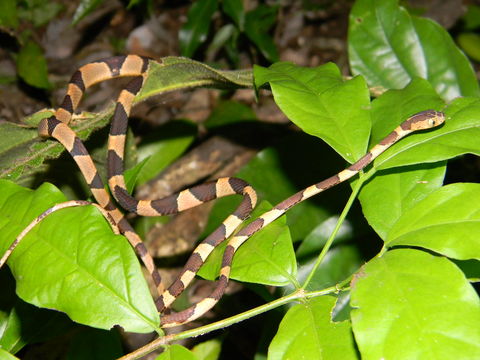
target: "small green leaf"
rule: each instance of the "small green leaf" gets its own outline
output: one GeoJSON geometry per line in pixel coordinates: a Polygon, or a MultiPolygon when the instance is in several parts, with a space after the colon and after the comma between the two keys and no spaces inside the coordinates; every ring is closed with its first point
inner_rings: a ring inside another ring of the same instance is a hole
{"type": "Polygon", "coordinates": [[[0,359],[5,360],[20,360],[20,359],[16,357],[7,351],[1,348],[0,349],[0,359]]]}
{"type": "Polygon", "coordinates": [[[268,82],[271,88],[276,103],[289,119],[309,134],[319,137],[330,145],[346,160],[352,163],[365,154],[370,131],[370,117],[368,109],[370,105],[370,95],[365,82],[361,76],[348,81],[344,81],[337,66],[333,62],[314,68],[303,68],[284,62],[274,64],[267,69],[258,66],[254,67],[256,88],[268,82]]]}
{"type": "Polygon", "coordinates": [[[353,75],[360,74],[365,76],[370,86],[380,86],[388,89],[392,88],[396,89],[405,87],[415,77],[422,77],[430,82],[443,99],[448,100],[461,96],[478,96],[480,92],[477,80],[470,64],[465,56],[456,46],[445,29],[431,20],[412,16],[402,7],[398,7],[398,0],[357,0],[350,14],[349,33],[349,60],[353,75]]]}
{"type": "Polygon", "coordinates": [[[67,355],[66,360],[82,360],[86,359],[93,360],[115,360],[123,355],[121,339],[116,329],[113,329],[109,331],[89,328],[83,328],[81,331],[76,333],[71,342],[67,355]]]}
{"type": "Polygon", "coordinates": [[[239,29],[239,30],[243,32],[245,23],[245,14],[242,0],[223,0],[222,4],[223,10],[235,23],[239,29]]]}
{"type": "Polygon", "coordinates": [[[76,25],[79,21],[92,12],[102,3],[103,3],[103,0],[81,0],[75,11],[72,22],[73,25],[76,25]]]}
{"type": "Polygon", "coordinates": [[[138,173],[137,180],[138,184],[142,184],[150,180],[156,176],[183,153],[193,141],[197,133],[197,126],[187,121],[174,121],[160,127],[152,132],[142,140],[141,144],[138,145],[138,154],[140,163],[134,168],[138,168],[143,161],[146,161],[138,173]]]}
{"type": "Polygon", "coordinates": [[[442,186],[446,170],[446,166],[445,162],[430,164],[416,165],[378,172],[373,179],[363,186],[359,195],[359,199],[362,206],[362,210],[368,222],[381,238],[385,240],[388,232],[401,216],[405,213],[407,213],[410,208],[429,194],[442,186]]]}
{"type": "Polygon", "coordinates": [[[268,360],[295,359],[357,359],[350,323],[349,321],[335,322],[331,321],[331,312],[335,302],[335,298],[330,296],[323,296],[308,300],[305,304],[299,304],[289,309],[287,313],[280,324],[278,331],[271,343],[268,350],[268,360]]]}
{"type": "Polygon", "coordinates": [[[473,33],[462,33],[457,36],[457,41],[464,52],[471,58],[476,61],[480,61],[480,35],[473,33]]]}
{"type": "MultiPolygon", "coordinates": [[[[240,248],[234,256],[231,272],[231,278],[241,281],[276,286],[283,286],[287,284],[295,283],[295,279],[297,270],[294,252],[289,230],[287,226],[285,217],[281,217],[251,237],[240,248]]],[[[218,276],[221,265],[221,260],[227,241],[216,248],[199,271],[199,275],[205,278],[212,280],[218,276]]],[[[264,201],[256,208],[251,217],[252,220],[267,211],[271,209],[271,205],[264,201]]]]}
{"type": "Polygon", "coordinates": [[[211,114],[204,124],[209,128],[213,128],[219,126],[227,125],[240,122],[252,121],[256,121],[256,116],[254,112],[251,107],[238,102],[232,101],[223,101],[216,106],[213,110],[211,114]]]}
{"type": "Polygon", "coordinates": [[[215,360],[219,359],[220,354],[221,350],[221,341],[217,339],[213,339],[201,343],[196,345],[192,350],[198,360],[215,360]]]}
{"type": "Polygon", "coordinates": [[[36,43],[29,41],[21,48],[16,61],[18,74],[26,83],[32,86],[45,89],[50,89],[51,85],[48,79],[48,73],[46,60],[40,47],[36,43]]]}
{"type": "Polygon", "coordinates": [[[400,245],[418,246],[429,249],[446,256],[461,260],[474,259],[480,259],[480,213],[478,205],[480,198],[480,184],[460,183],[445,186],[435,191],[404,213],[388,234],[386,245],[390,247],[400,245]]]}
{"type": "Polygon", "coordinates": [[[187,22],[182,27],[179,34],[179,38],[181,55],[187,57],[192,57],[194,54],[196,49],[206,40],[208,33],[212,17],[218,6],[218,0],[199,0],[194,2],[189,10],[187,17],[187,22]]]}
{"type": "Polygon", "coordinates": [[[366,359],[473,359],[480,358],[480,333],[477,328],[480,321],[480,302],[477,295],[460,270],[447,259],[416,250],[400,249],[388,252],[380,258],[375,258],[364,266],[352,283],[351,302],[353,309],[351,313],[353,331],[362,357],[366,359]]]}
{"type": "Polygon", "coordinates": [[[479,27],[480,27],[480,6],[471,4],[470,4],[468,5],[467,6],[467,11],[464,17],[466,29],[471,30],[473,30],[479,27]]]}
{"type": "Polygon", "coordinates": [[[268,32],[273,25],[275,24],[278,7],[263,5],[258,5],[256,9],[248,12],[245,17],[245,32],[248,37],[259,49],[264,57],[271,62],[275,62],[279,60],[279,56],[278,51],[272,37],[268,32]]]}
{"type": "Polygon", "coordinates": [[[383,169],[414,164],[435,162],[449,159],[462,154],[471,153],[480,155],[480,142],[478,141],[480,134],[480,98],[458,98],[451,102],[445,110],[446,118],[445,124],[438,128],[413,134],[402,140],[394,146],[383,153],[374,161],[374,167],[378,169],[383,169]]]}
{"type": "Polygon", "coordinates": [[[2,0],[0,3],[0,27],[3,27],[16,29],[18,25],[17,4],[17,0],[2,0]]]}
{"type": "Polygon", "coordinates": [[[186,348],[182,346],[177,344],[173,344],[165,347],[165,351],[154,360],[199,360],[196,355],[186,348]]]}
{"type": "MultiPolygon", "coordinates": [[[[24,238],[9,258],[8,263],[17,282],[17,294],[24,300],[37,306],[54,309],[67,313],[72,320],[91,326],[108,329],[115,325],[121,325],[126,331],[141,332],[159,331],[159,317],[133,250],[123,236],[114,235],[109,225],[97,209],[91,206],[63,209],[46,217],[24,238]]],[[[3,253],[28,223],[55,203],[64,201],[64,196],[53,185],[45,184],[34,192],[7,181],[1,180],[0,185],[0,253],[3,253]]]]}

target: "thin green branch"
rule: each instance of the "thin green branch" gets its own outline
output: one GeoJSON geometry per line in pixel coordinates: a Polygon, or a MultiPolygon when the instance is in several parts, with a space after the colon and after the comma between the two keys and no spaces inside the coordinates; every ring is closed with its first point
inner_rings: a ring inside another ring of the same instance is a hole
{"type": "Polygon", "coordinates": [[[308,285],[312,279],[317,269],[325,257],[330,248],[334,241],[337,234],[357,196],[360,189],[364,182],[367,177],[362,176],[362,172],[359,179],[355,185],[351,194],[339,218],[333,231],[325,244],[314,265],[307,278],[302,286],[304,290],[308,285]]]}
{"type": "Polygon", "coordinates": [[[167,335],[157,339],[139,349],[120,358],[117,360],[131,360],[138,359],[165,345],[169,344],[170,342],[188,338],[200,336],[216,330],[224,328],[268,311],[296,300],[305,299],[339,292],[344,281],[336,285],[322,290],[307,292],[302,289],[297,290],[291,294],[280,298],[271,302],[220,321],[215,322],[207,325],[175,334],[167,335]]]}

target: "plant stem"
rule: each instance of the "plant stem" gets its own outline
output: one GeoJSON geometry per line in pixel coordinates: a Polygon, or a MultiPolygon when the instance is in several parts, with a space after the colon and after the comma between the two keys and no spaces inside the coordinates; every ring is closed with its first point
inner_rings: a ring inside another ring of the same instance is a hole
{"type": "Polygon", "coordinates": [[[339,218],[333,231],[325,244],[314,265],[302,287],[304,290],[308,285],[312,279],[317,269],[323,260],[331,246],[341,226],[353,203],[357,196],[360,189],[364,182],[369,176],[364,177],[362,173],[360,173],[360,177],[355,185],[351,194],[339,218]]]}
{"type": "Polygon", "coordinates": [[[148,354],[157,349],[173,341],[179,340],[187,338],[200,336],[208,333],[234,324],[281,306],[298,299],[310,298],[338,292],[339,288],[338,284],[336,285],[322,290],[307,292],[302,289],[300,289],[288,295],[268,303],[229,318],[219,321],[200,327],[175,334],[168,335],[161,337],[142,347],[118,359],[119,360],[131,360],[138,359],[143,356],[148,354]]]}

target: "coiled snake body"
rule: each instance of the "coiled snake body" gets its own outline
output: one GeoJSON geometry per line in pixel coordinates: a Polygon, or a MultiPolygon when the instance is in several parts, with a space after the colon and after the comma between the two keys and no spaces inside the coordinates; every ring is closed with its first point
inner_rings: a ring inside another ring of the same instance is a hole
{"type": "MultiPolygon", "coordinates": [[[[39,134],[44,137],[53,137],[64,145],[78,165],[103,213],[111,223],[114,230],[123,233],[132,245],[150,273],[159,293],[156,303],[159,312],[167,309],[189,284],[193,279],[201,266],[216,246],[228,238],[249,215],[256,205],[257,197],[254,189],[243,180],[235,178],[222,178],[212,182],[202,184],[158,200],[136,200],[127,192],[123,175],[123,162],[126,133],[129,113],[135,96],[142,87],[151,60],[134,55],[109,58],[85,65],[75,72],[68,86],[67,93],[61,105],[52,117],[42,120],[39,126],[39,134]],[[216,230],[197,246],[179,276],[168,289],[164,290],[160,276],[151,257],[139,237],[115,205],[105,187],[92,160],[82,142],[68,125],[86,89],[95,84],[115,77],[134,77],[121,92],[116,103],[109,137],[107,166],[109,187],[115,199],[125,210],[146,216],[156,216],[176,213],[196,206],[217,198],[235,194],[243,195],[243,200],[239,206],[216,230]]],[[[215,305],[223,294],[227,286],[234,253],[249,237],[282,215],[293,206],[354,176],[398,140],[414,131],[435,127],[444,122],[444,114],[433,110],[428,110],[411,116],[359,160],[341,172],[321,182],[314,184],[286,199],[242,229],[230,239],[224,252],[220,276],[212,294],[184,311],[161,316],[162,327],[172,327],[191,321],[201,316],[215,305]]],[[[0,262],[0,267],[21,238],[33,226],[49,213],[67,206],[85,205],[82,201],[71,201],[65,206],[57,205],[36,218],[14,242],[0,262]]]]}

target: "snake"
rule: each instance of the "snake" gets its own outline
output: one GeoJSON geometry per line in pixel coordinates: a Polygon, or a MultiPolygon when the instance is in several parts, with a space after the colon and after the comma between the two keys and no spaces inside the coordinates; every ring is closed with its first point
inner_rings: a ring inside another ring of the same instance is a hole
{"type": "MultiPolygon", "coordinates": [[[[125,141],[129,115],[135,96],[143,86],[148,71],[150,59],[134,55],[108,58],[84,65],[75,72],[68,85],[67,92],[62,103],[51,117],[40,121],[38,129],[40,137],[54,137],[67,149],[79,167],[99,206],[114,228],[125,235],[147,268],[157,288],[159,295],[155,302],[159,311],[164,312],[186,288],[193,279],[201,266],[215,247],[233,234],[236,230],[249,216],[257,201],[256,191],[244,180],[228,177],[198,185],[161,199],[151,200],[137,200],[128,193],[123,175],[123,164],[125,141]],[[125,210],[145,216],[156,216],[176,213],[221,197],[237,194],[243,196],[242,202],[235,211],[224,220],[222,224],[195,248],[180,274],[168,288],[164,289],[160,276],[151,257],[143,243],[121,212],[115,205],[105,187],[92,160],[80,139],[68,125],[86,89],[99,82],[119,77],[134,77],[120,93],[116,102],[112,120],[108,144],[107,168],[109,188],[114,198],[125,210]]],[[[445,116],[441,111],[427,110],[412,115],[357,161],[345,169],[327,179],[312,185],[284,200],[237,232],[228,242],[223,255],[220,274],[213,291],[205,298],[182,311],[165,313],[161,318],[161,326],[165,328],[177,326],[195,320],[211,309],[222,297],[228,284],[234,254],[243,243],[254,234],[287,212],[290,208],[307,199],[347,180],[356,175],[387,149],[402,138],[415,131],[437,127],[445,121],[445,116]]],[[[40,219],[31,223],[35,225],[40,219]]]]}

